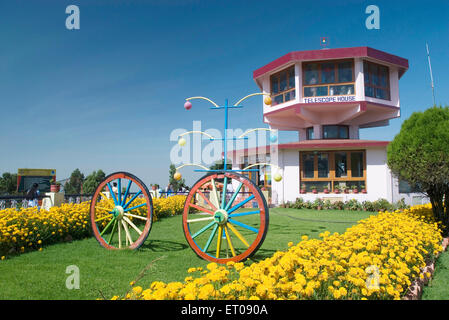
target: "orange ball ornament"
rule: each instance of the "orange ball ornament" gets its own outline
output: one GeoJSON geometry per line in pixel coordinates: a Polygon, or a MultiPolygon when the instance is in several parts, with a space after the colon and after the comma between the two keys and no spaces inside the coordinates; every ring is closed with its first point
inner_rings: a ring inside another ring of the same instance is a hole
{"type": "Polygon", "coordinates": [[[173,176],[175,180],[179,180],[177,181],[181,180],[182,176],[182,174],[178,171],[173,175],[175,176],[173,176]]]}

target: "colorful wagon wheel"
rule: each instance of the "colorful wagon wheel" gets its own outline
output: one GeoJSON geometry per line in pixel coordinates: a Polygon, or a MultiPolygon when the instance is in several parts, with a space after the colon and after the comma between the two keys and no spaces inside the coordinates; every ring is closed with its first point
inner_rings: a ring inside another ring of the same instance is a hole
{"type": "Polygon", "coordinates": [[[151,229],[153,216],[153,207],[151,195],[143,182],[132,174],[125,172],[117,172],[107,176],[98,186],[92,198],[90,208],[90,219],[93,233],[95,237],[102,246],[108,249],[120,249],[124,248],[135,249],[139,248],[145,241],[151,229]]]}
{"type": "Polygon", "coordinates": [[[188,195],[185,203],[183,215],[183,228],[186,239],[193,251],[200,257],[206,260],[219,263],[225,263],[229,261],[241,261],[253,255],[262,244],[268,230],[269,216],[266,201],[260,189],[249,179],[245,176],[234,172],[209,173],[195,183],[188,195]]]}

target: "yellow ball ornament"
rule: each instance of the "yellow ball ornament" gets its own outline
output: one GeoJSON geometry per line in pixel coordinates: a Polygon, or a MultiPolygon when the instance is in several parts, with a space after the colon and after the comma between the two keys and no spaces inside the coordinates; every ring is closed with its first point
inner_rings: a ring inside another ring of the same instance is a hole
{"type": "Polygon", "coordinates": [[[186,144],[186,140],[184,138],[180,138],[178,141],[178,143],[181,147],[185,145],[186,144]]]}
{"type": "Polygon", "coordinates": [[[267,96],[266,98],[265,96],[264,103],[267,105],[271,105],[272,104],[272,100],[271,97],[267,96]]]}
{"type": "Polygon", "coordinates": [[[175,180],[181,180],[182,176],[182,174],[178,171],[173,175],[175,176],[173,176],[175,180]]]}
{"type": "Polygon", "coordinates": [[[276,173],[273,178],[274,178],[275,181],[278,182],[282,180],[282,175],[280,173],[276,173]]]}

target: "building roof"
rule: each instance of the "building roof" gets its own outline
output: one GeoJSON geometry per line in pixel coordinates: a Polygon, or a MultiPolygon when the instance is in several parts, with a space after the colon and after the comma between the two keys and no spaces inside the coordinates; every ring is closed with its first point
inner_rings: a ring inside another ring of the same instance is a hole
{"type": "MultiPolygon", "coordinates": [[[[295,142],[283,143],[278,145],[278,150],[287,149],[312,150],[327,150],[332,149],[336,150],[353,149],[367,148],[374,147],[385,147],[391,142],[387,141],[371,140],[349,139],[317,139],[315,140],[304,140],[295,142]]],[[[270,153],[270,146],[263,146],[256,148],[250,148],[228,151],[228,155],[233,155],[238,154],[239,156],[244,155],[249,155],[257,153],[260,154],[266,153],[266,154],[270,153]]]]}
{"type": "Polygon", "coordinates": [[[383,62],[395,65],[399,68],[399,79],[409,67],[408,60],[379,50],[364,46],[364,47],[339,48],[333,49],[326,49],[302,51],[296,51],[288,53],[281,57],[254,71],[253,76],[254,80],[255,80],[265,74],[292,62],[334,59],[355,58],[353,57],[371,58],[383,62]]]}
{"type": "Polygon", "coordinates": [[[281,144],[277,145],[279,149],[331,149],[354,148],[379,147],[386,147],[389,143],[389,141],[368,140],[350,139],[317,139],[315,140],[305,140],[297,142],[293,142],[281,144]]]}

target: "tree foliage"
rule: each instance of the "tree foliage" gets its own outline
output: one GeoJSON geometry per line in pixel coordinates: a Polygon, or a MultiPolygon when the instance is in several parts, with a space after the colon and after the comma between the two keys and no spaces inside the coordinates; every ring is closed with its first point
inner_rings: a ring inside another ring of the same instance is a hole
{"type": "Polygon", "coordinates": [[[98,186],[105,178],[105,174],[100,168],[98,171],[94,171],[89,175],[86,178],[83,184],[83,193],[88,194],[93,194],[98,186]]]}
{"type": "Polygon", "coordinates": [[[403,122],[400,132],[389,145],[387,149],[387,164],[395,175],[413,185],[417,185],[430,199],[435,217],[446,226],[445,233],[447,233],[449,224],[449,139],[449,107],[439,107],[435,106],[423,112],[415,112],[408,119],[403,122]]]}
{"type": "Polygon", "coordinates": [[[170,163],[169,172],[169,183],[171,186],[171,190],[176,192],[177,191],[181,188],[186,186],[185,183],[185,179],[176,180],[174,177],[175,172],[176,174],[176,169],[175,165],[171,164],[170,163]]]}
{"type": "Polygon", "coordinates": [[[4,172],[0,178],[0,194],[9,194],[7,195],[16,194],[17,192],[17,174],[14,173],[4,172]]]}
{"type": "Polygon", "coordinates": [[[81,192],[81,188],[85,179],[84,174],[80,172],[81,171],[77,168],[72,172],[68,182],[64,185],[64,190],[65,194],[80,194],[81,192]]]}

